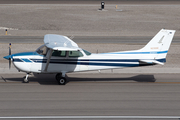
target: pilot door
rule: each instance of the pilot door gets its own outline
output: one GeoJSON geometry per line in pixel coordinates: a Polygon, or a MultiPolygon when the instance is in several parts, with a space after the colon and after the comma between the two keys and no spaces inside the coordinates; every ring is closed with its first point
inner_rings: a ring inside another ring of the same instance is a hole
{"type": "Polygon", "coordinates": [[[66,57],[67,53],[67,51],[52,50],[51,57],[49,61],[49,66],[48,64],[47,72],[57,72],[66,71],[67,69],[67,61],[66,63],[67,59],[67,55],[66,57]]]}

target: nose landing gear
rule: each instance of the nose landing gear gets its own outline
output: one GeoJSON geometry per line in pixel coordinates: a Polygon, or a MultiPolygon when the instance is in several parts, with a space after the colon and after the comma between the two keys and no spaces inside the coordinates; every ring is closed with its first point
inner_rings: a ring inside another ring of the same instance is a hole
{"type": "Polygon", "coordinates": [[[24,83],[29,83],[28,77],[30,73],[26,73],[28,74],[24,77],[23,82],[24,83]]]}

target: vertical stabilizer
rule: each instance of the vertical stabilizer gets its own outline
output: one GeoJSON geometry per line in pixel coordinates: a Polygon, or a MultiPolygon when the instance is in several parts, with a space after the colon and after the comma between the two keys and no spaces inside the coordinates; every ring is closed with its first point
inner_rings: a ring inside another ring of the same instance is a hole
{"type": "Polygon", "coordinates": [[[169,49],[171,43],[174,35],[175,34],[175,30],[171,30],[161,29],[151,40],[147,45],[140,50],[142,52],[149,52],[149,54],[148,58],[151,59],[162,59],[166,58],[167,53],[169,49]]]}

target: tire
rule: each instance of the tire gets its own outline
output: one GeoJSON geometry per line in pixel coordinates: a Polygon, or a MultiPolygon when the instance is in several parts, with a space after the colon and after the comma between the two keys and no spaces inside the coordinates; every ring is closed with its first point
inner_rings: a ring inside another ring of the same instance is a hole
{"type": "Polygon", "coordinates": [[[57,81],[61,78],[62,74],[61,73],[57,73],[55,77],[57,81]]]}
{"type": "Polygon", "coordinates": [[[58,84],[61,85],[65,85],[67,81],[66,78],[62,77],[58,79],[58,84]]]}
{"type": "Polygon", "coordinates": [[[29,80],[25,78],[23,79],[23,83],[29,83],[29,80]]]}

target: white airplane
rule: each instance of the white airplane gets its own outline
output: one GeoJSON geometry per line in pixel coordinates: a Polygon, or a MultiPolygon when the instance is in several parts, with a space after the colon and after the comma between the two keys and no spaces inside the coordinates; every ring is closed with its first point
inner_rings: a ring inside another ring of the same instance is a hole
{"type": "Polygon", "coordinates": [[[128,67],[132,67],[147,66],[159,64],[163,66],[166,61],[166,56],[168,51],[175,32],[175,30],[169,30],[163,29],[158,32],[146,46],[139,50],[127,51],[104,53],[94,54],[87,51],[78,47],[78,45],[66,36],[56,35],[52,34],[48,34],[44,36],[44,45],[40,46],[35,52],[27,52],[12,54],[11,56],[11,49],[9,55],[4,57],[6,59],[13,62],[14,66],[16,67],[18,71],[26,72],[27,74],[23,82],[28,83],[28,75],[31,73],[56,73],[56,79],[60,85],[65,85],[67,81],[64,74],[71,72],[86,71],[99,70],[108,69],[112,69],[128,67]]]}

